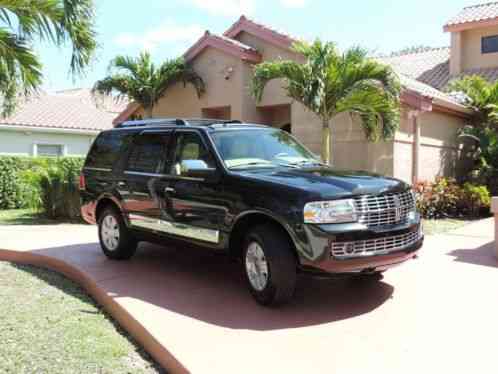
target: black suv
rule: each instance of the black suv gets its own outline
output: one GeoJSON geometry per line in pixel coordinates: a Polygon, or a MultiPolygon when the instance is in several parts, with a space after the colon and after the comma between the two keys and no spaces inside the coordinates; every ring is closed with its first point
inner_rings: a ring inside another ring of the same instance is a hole
{"type": "Polygon", "coordinates": [[[409,185],[399,180],[361,172],[338,171],[320,163],[315,156],[289,134],[275,128],[232,121],[165,119],[126,122],[111,130],[102,132],[95,141],[88,155],[80,180],[83,218],[90,223],[98,223],[100,243],[106,256],[116,260],[128,259],[135,253],[138,241],[156,241],[177,239],[214,251],[227,253],[242,262],[250,291],[257,301],[264,305],[277,305],[289,300],[294,293],[298,271],[323,276],[353,276],[365,279],[380,279],[382,272],[415,256],[423,241],[420,217],[416,210],[414,195],[409,185]]]}

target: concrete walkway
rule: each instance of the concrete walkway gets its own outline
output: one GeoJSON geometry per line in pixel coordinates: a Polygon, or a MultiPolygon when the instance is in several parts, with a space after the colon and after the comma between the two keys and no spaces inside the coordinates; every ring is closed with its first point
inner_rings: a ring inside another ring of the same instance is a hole
{"type": "Polygon", "coordinates": [[[477,222],[447,234],[428,237],[420,258],[390,271],[381,283],[368,285],[301,278],[294,303],[282,309],[268,310],[255,304],[247,291],[239,268],[222,257],[184,248],[175,249],[142,244],[135,258],[129,262],[110,262],[103,256],[98,245],[95,227],[79,225],[0,227],[0,259],[30,263],[56,269],[81,283],[164,366],[172,372],[217,373],[454,373],[495,373],[498,335],[498,262],[493,255],[494,222],[490,219],[477,222]]]}

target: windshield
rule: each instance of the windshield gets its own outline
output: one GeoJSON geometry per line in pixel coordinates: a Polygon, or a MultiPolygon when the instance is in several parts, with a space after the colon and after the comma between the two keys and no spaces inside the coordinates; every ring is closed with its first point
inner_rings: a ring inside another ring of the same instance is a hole
{"type": "Polygon", "coordinates": [[[275,167],[279,166],[298,167],[308,165],[320,164],[313,154],[286,132],[276,129],[264,129],[247,129],[219,131],[211,134],[216,147],[224,162],[229,169],[253,167],[275,167]]]}

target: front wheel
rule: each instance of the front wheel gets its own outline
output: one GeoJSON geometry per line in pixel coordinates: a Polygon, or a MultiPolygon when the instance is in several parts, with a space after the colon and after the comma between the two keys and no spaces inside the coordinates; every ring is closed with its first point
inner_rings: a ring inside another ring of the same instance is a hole
{"type": "Polygon", "coordinates": [[[137,242],[126,225],[121,215],[114,208],[106,208],[99,218],[98,224],[99,228],[99,238],[101,247],[105,255],[109,258],[115,260],[126,260],[131,258],[135,254],[137,247],[137,242]]]}
{"type": "Polygon", "coordinates": [[[293,297],[297,280],[296,261],[292,251],[291,244],[285,234],[276,228],[269,226],[258,226],[249,232],[245,239],[244,244],[243,259],[246,278],[251,293],[258,303],[267,306],[277,306],[286,303],[293,297]]]}

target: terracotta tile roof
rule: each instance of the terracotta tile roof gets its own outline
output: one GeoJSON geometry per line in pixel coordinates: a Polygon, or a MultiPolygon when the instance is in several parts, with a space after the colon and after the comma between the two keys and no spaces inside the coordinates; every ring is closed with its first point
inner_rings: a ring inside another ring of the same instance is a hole
{"type": "Polygon", "coordinates": [[[385,57],[380,57],[379,60],[390,65],[399,73],[420,81],[438,89],[445,87],[449,79],[449,69],[450,47],[444,47],[442,48],[435,48],[418,52],[401,55],[385,57]]]}
{"type": "Polygon", "coordinates": [[[123,101],[117,102],[111,98],[93,98],[89,89],[79,89],[73,90],[61,91],[53,93],[41,93],[37,96],[31,98],[24,102],[19,104],[19,107],[13,115],[7,118],[0,118],[0,127],[3,125],[10,125],[45,128],[98,131],[113,128],[113,119],[126,107],[128,103],[123,101]]]}
{"type": "Polygon", "coordinates": [[[256,49],[231,38],[224,36],[213,34],[208,31],[206,31],[204,35],[193,45],[188,49],[184,56],[186,60],[191,60],[197,56],[203,50],[208,47],[216,48],[241,58],[241,59],[257,63],[261,61],[261,56],[256,49]]]}
{"type": "Polygon", "coordinates": [[[455,105],[463,110],[466,108],[453,96],[443,92],[431,86],[419,81],[401,74],[400,73],[400,78],[402,86],[406,89],[414,91],[426,97],[433,99],[437,99],[449,104],[455,105]]]}
{"type": "Polygon", "coordinates": [[[498,18],[498,2],[488,2],[490,3],[485,3],[467,7],[463,9],[460,13],[448,21],[445,27],[449,27],[457,25],[461,25],[467,23],[473,23],[477,22],[486,21],[498,18]]]}
{"type": "Polygon", "coordinates": [[[470,69],[463,71],[459,76],[452,78],[450,75],[449,65],[450,53],[450,48],[435,48],[433,49],[409,54],[377,58],[382,62],[391,65],[398,73],[414,79],[433,87],[433,88],[444,91],[450,80],[472,75],[479,75],[491,82],[498,81],[498,68],[492,68],[470,69]]]}

